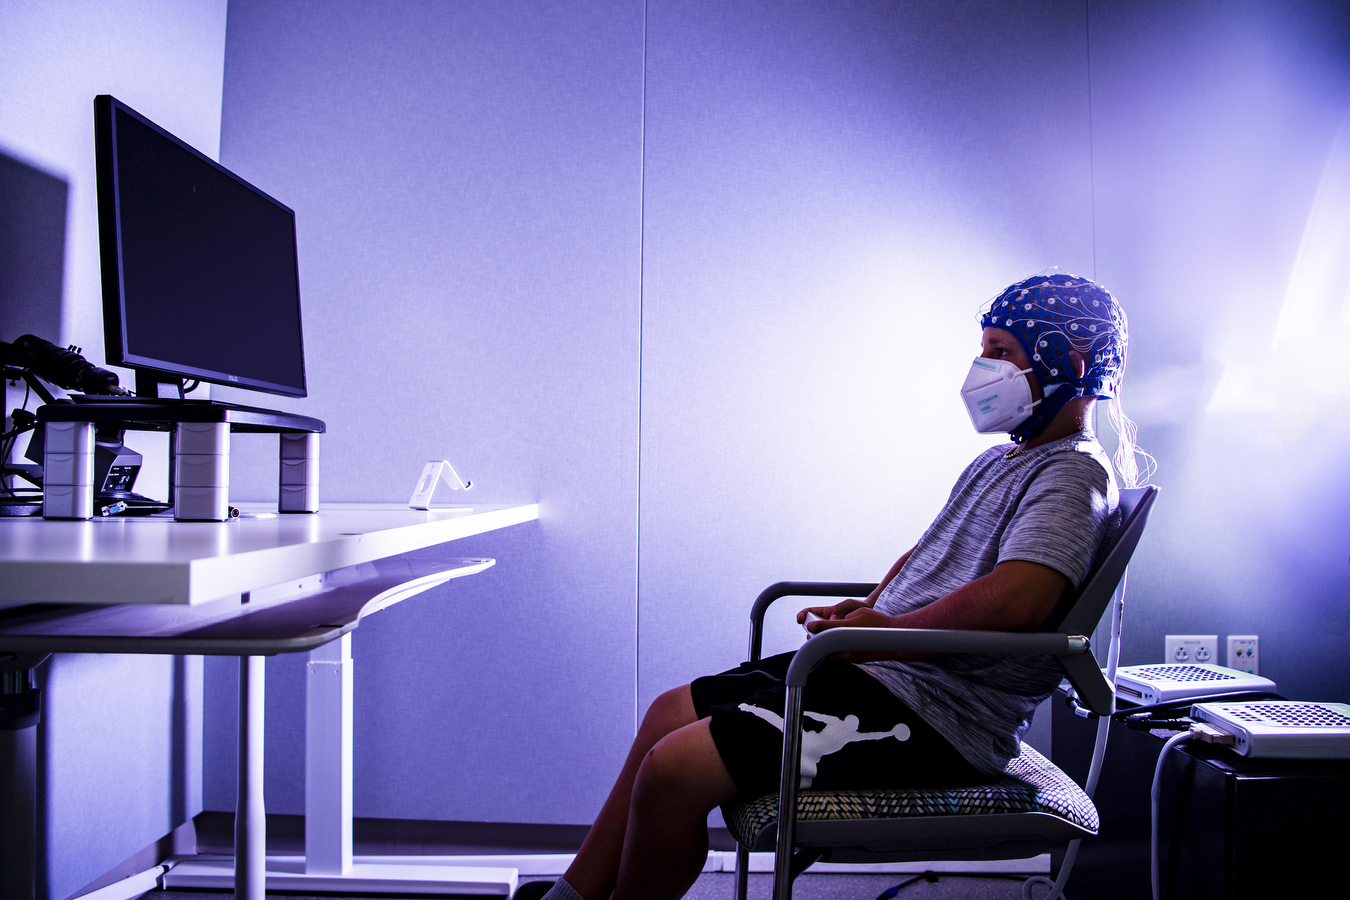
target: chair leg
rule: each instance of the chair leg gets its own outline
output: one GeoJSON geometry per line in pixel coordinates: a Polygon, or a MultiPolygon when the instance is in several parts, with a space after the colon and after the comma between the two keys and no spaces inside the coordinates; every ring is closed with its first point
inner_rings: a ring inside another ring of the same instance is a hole
{"type": "Polygon", "coordinates": [[[826,850],[818,848],[800,848],[793,855],[791,870],[791,877],[793,881],[809,867],[826,856],[826,850]]]}
{"type": "Polygon", "coordinates": [[[748,890],[748,875],[749,849],[746,845],[738,843],[736,861],[736,871],[735,900],[747,900],[748,890]]]}
{"type": "Polygon", "coordinates": [[[818,848],[800,848],[790,856],[787,871],[781,871],[776,857],[773,892],[773,900],[791,900],[796,878],[812,865],[826,856],[827,850],[818,848]]]}
{"type": "Polygon", "coordinates": [[[772,900],[792,900],[794,878],[791,869],[791,855],[776,854],[775,861],[772,900]]]}

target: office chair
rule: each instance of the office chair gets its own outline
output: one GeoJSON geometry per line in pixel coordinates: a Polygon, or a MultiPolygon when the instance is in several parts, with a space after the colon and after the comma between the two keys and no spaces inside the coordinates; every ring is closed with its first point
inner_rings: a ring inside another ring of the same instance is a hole
{"type": "MultiPolygon", "coordinates": [[[[1159,488],[1149,486],[1120,492],[1122,520],[1112,546],[1099,553],[1093,569],[1077,590],[1066,593],[1037,632],[988,632],[920,629],[836,628],[817,634],[796,652],[787,675],[782,775],[778,794],[731,802],[721,808],[729,830],[738,841],[736,899],[746,900],[749,852],[775,848],[774,900],[790,900],[794,878],[816,861],[849,862],[1016,859],[1039,855],[1055,844],[1097,834],[1098,814],[1088,795],[1055,765],[1024,743],[1001,777],[984,785],[944,788],[820,791],[799,789],[803,689],[814,666],[835,652],[861,650],[1007,655],[1053,654],[1084,706],[1104,717],[1113,712],[1114,694],[1091,651],[1089,637],[1119,587],[1122,604],[1124,573],[1147,521],[1159,488]],[[779,819],[779,809],[796,810],[795,816],[779,819]]],[[[869,595],[876,584],[783,582],[768,587],[756,600],[751,612],[750,661],[760,659],[764,613],[773,602],[785,596],[856,597],[869,595]]]]}

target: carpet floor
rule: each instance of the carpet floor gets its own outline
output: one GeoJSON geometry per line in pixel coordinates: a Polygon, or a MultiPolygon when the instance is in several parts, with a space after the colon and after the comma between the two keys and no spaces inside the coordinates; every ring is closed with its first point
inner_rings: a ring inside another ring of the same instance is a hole
{"type": "MultiPolygon", "coordinates": [[[[921,876],[891,875],[804,874],[798,878],[794,890],[795,900],[872,900],[899,883],[910,882],[894,896],[897,900],[1022,900],[1022,877],[996,876],[940,875],[930,882],[921,876]]],[[[733,900],[734,875],[730,873],[704,873],[686,895],[686,900],[733,900]]],[[[145,894],[143,900],[221,900],[233,896],[233,892],[198,892],[175,890],[145,894]]],[[[749,882],[748,900],[769,900],[772,887],[771,875],[751,874],[749,882]]],[[[366,900],[365,895],[326,895],[313,897],[290,894],[268,894],[293,900],[366,900]]],[[[1042,888],[1037,891],[1038,896],[1046,891],[1042,888]]]]}

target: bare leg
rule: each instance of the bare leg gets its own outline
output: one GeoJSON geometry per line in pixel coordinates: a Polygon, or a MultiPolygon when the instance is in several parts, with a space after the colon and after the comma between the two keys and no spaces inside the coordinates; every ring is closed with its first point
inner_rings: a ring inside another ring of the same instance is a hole
{"type": "Polygon", "coordinates": [[[645,757],[662,738],[697,720],[688,684],[663,693],[649,708],[615,784],[576,856],[564,876],[573,889],[587,900],[603,900],[613,889],[617,880],[628,822],[633,785],[645,757]]]}
{"type": "Polygon", "coordinates": [[[631,808],[613,900],[676,900],[684,895],[697,878],[707,857],[707,815],[712,809],[736,796],[736,788],[711,738],[708,720],[699,720],[661,739],[642,761],[632,792],[631,808]]]}

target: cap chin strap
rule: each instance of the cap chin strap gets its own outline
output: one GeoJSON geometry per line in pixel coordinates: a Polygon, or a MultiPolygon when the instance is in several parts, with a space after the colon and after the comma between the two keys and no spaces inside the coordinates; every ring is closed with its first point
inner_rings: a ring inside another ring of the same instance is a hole
{"type": "Polygon", "coordinates": [[[1078,397],[1078,390],[1066,382],[1061,382],[1048,386],[1050,393],[1043,394],[1043,398],[1035,407],[1035,412],[1010,433],[1014,443],[1021,444],[1040,435],[1053,421],[1060,411],[1071,401],[1078,397]]]}

